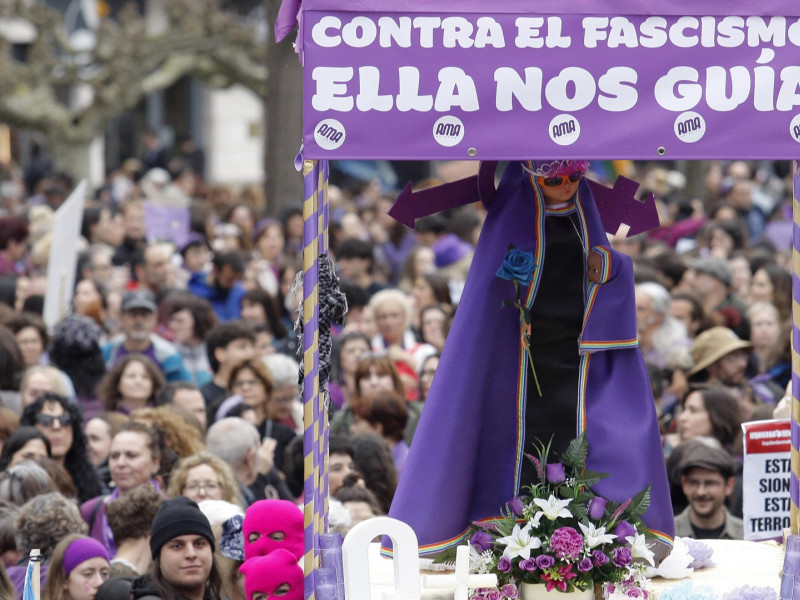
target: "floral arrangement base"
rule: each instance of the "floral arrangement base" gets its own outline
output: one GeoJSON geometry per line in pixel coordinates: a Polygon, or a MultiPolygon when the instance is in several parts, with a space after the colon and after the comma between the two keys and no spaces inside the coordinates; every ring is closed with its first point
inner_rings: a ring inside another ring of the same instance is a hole
{"type": "Polygon", "coordinates": [[[595,596],[593,587],[584,591],[576,590],[572,592],[562,592],[556,589],[547,592],[546,584],[540,583],[530,584],[532,583],[523,583],[521,586],[521,600],[594,600],[595,596]]]}

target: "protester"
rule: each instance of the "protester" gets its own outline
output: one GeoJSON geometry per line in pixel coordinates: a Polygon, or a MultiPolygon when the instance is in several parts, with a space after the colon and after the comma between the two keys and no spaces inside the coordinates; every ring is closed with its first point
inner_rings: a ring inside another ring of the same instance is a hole
{"type": "Polygon", "coordinates": [[[150,532],[153,520],[164,499],[163,495],[151,486],[140,485],[114,500],[107,503],[105,511],[116,547],[116,554],[110,564],[111,577],[117,577],[123,575],[137,575],[145,573],[153,563],[149,546],[150,532]]]}
{"type": "Polygon", "coordinates": [[[78,491],[79,500],[83,502],[99,494],[102,489],[99,479],[87,457],[85,436],[81,427],[82,417],[79,406],[71,404],[62,396],[48,393],[39,397],[35,402],[24,409],[20,423],[25,426],[34,426],[49,439],[51,448],[50,455],[67,470],[78,491]]]}
{"type": "Polygon", "coordinates": [[[161,462],[161,449],[156,431],[144,424],[133,422],[126,422],[120,426],[112,440],[109,458],[109,467],[114,489],[110,494],[96,497],[83,503],[81,507],[81,515],[89,527],[89,535],[104,544],[112,558],[116,551],[113,535],[110,529],[105,511],[106,505],[140,485],[148,484],[159,490],[161,486],[155,478],[159,471],[161,462]]]}
{"type": "Polygon", "coordinates": [[[47,600],[95,600],[98,588],[110,577],[109,559],[107,551],[102,544],[91,538],[78,535],[70,535],[59,542],[54,551],[42,597],[47,600]]]}
{"type": "Polygon", "coordinates": [[[219,593],[221,582],[214,558],[215,539],[208,521],[195,502],[181,496],[164,501],[154,519],[149,543],[153,564],[151,571],[135,580],[130,589],[134,597],[143,600],[182,598],[189,600],[222,600],[219,593]]]}
{"type": "Polygon", "coordinates": [[[207,500],[223,500],[232,504],[241,505],[242,501],[239,487],[234,474],[226,462],[209,452],[203,451],[181,460],[173,471],[167,492],[169,497],[183,495],[198,503],[207,500]]]}
{"type": "Polygon", "coordinates": [[[731,515],[725,505],[725,499],[733,493],[735,467],[732,459],[724,450],[712,448],[702,444],[694,447],[683,460],[681,483],[689,505],[681,514],[675,517],[675,535],[700,539],[743,539],[743,521],[731,515]]]}
{"type": "Polygon", "coordinates": [[[153,361],[162,372],[167,381],[190,381],[190,376],[184,365],[180,355],[174,345],[155,333],[157,305],[151,292],[144,290],[126,292],[121,305],[121,322],[123,333],[105,344],[102,349],[104,359],[109,369],[116,365],[125,355],[133,353],[143,354],[153,361]]]}

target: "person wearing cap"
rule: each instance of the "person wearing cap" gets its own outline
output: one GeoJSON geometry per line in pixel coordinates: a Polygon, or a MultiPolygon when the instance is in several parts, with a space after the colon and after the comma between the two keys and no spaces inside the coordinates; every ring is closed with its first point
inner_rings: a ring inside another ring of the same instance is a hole
{"type": "Polygon", "coordinates": [[[140,289],[126,292],[122,298],[120,317],[123,332],[102,346],[102,352],[107,368],[110,369],[127,354],[140,353],[148,357],[160,368],[168,382],[177,381],[191,381],[191,377],[174,345],[153,332],[156,322],[157,305],[153,294],[149,291],[140,289]]]}
{"type": "Polygon", "coordinates": [[[109,555],[104,546],[92,538],[73,534],[59,542],[54,551],[43,592],[43,597],[52,600],[94,600],[98,589],[110,577],[109,555]]]}
{"type": "Polygon", "coordinates": [[[723,385],[729,387],[741,387],[746,384],[745,371],[752,344],[739,338],[732,330],[726,327],[718,326],[707,330],[696,337],[690,350],[694,365],[686,372],[691,382],[723,385]]]}
{"type": "Polygon", "coordinates": [[[177,598],[188,600],[220,600],[221,579],[214,559],[215,539],[209,521],[195,502],[183,496],[165,500],[153,519],[149,544],[154,565],[149,573],[138,578],[131,585],[132,598],[139,600],[170,600],[177,598]]]}
{"type": "Polygon", "coordinates": [[[723,325],[733,330],[741,339],[749,339],[749,323],[746,317],[746,308],[740,300],[729,291],[733,277],[731,268],[726,260],[715,257],[705,257],[692,260],[688,263],[688,267],[680,283],[679,288],[690,291],[696,295],[701,302],[705,311],[715,324],[723,325]]]}
{"type": "Polygon", "coordinates": [[[689,504],[685,510],[675,517],[675,535],[697,539],[719,539],[742,540],[744,535],[742,520],[732,515],[725,506],[726,499],[733,493],[735,466],[733,460],[725,450],[708,446],[704,444],[698,444],[687,453],[681,466],[681,486],[689,504]]]}

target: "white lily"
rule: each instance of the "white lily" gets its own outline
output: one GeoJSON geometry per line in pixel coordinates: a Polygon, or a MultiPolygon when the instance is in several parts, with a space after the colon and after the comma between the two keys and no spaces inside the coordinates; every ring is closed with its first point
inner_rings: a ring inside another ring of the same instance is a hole
{"type": "Polygon", "coordinates": [[[515,525],[511,535],[498,539],[497,542],[506,545],[503,555],[509,559],[519,557],[526,559],[530,559],[531,550],[540,548],[542,544],[540,539],[531,535],[531,524],[526,524],[522,528],[519,523],[515,525]]]}
{"type": "Polygon", "coordinates": [[[572,518],[572,513],[565,508],[571,503],[571,500],[560,500],[551,494],[547,501],[537,498],[533,499],[533,503],[541,509],[534,516],[531,522],[534,528],[538,528],[542,515],[552,521],[558,518],[572,518]]]}
{"type": "Polygon", "coordinates": [[[602,544],[610,543],[618,536],[606,533],[605,527],[596,528],[593,524],[585,525],[579,522],[579,526],[583,533],[585,542],[590,549],[602,544]]]}
{"type": "Polygon", "coordinates": [[[654,566],[654,553],[649,548],[646,542],[646,537],[642,534],[637,534],[634,536],[629,536],[625,538],[631,547],[631,554],[633,558],[641,558],[648,562],[652,566],[654,566]]]}

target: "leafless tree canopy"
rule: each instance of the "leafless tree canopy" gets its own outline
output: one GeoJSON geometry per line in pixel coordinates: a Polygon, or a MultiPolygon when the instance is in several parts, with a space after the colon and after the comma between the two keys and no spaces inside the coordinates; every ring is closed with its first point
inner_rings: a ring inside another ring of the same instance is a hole
{"type": "Polygon", "coordinates": [[[97,28],[95,48],[85,51],[71,47],[64,25],[64,14],[43,4],[26,0],[0,0],[0,20],[16,19],[30,22],[35,30],[35,40],[22,50],[0,36],[0,120],[13,125],[41,130],[55,143],[84,144],[103,130],[110,119],[133,107],[145,96],[168,87],[184,76],[193,76],[211,85],[222,87],[238,82],[264,97],[267,91],[267,41],[257,41],[253,26],[235,12],[226,10],[224,0],[162,0],[168,26],[155,32],[134,4],[126,4],[114,17],[103,18],[97,28]]]}

